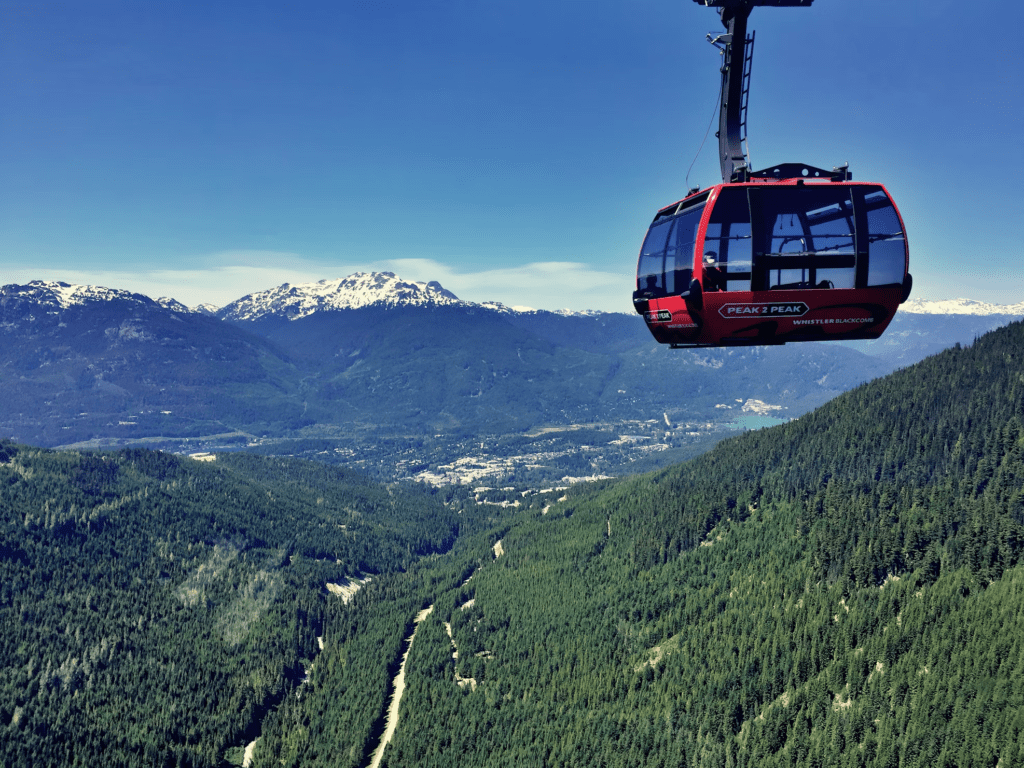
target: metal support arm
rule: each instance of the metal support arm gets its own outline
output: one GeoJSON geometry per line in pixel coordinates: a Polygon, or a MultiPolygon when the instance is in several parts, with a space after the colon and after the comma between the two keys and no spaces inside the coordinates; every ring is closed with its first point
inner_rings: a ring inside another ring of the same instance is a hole
{"type": "Polygon", "coordinates": [[[699,4],[719,9],[726,33],[708,40],[724,51],[719,129],[718,133],[720,166],[723,182],[744,180],[750,172],[749,161],[743,144],[745,79],[744,74],[748,59],[747,45],[753,41],[747,39],[747,19],[755,6],[788,7],[809,7],[814,0],[693,0],[699,4]]]}
{"type": "Polygon", "coordinates": [[[719,140],[719,156],[723,182],[733,181],[737,173],[749,168],[749,159],[743,146],[742,116],[743,88],[744,83],[743,72],[746,59],[747,33],[747,21],[751,8],[742,6],[736,8],[721,8],[722,21],[727,30],[726,34],[718,38],[724,45],[724,59],[722,69],[721,104],[718,136],[719,140]]]}

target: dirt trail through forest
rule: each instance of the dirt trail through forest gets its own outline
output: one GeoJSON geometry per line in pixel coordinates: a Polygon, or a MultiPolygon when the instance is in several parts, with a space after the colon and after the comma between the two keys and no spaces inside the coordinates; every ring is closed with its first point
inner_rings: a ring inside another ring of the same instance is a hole
{"type": "Polygon", "coordinates": [[[452,653],[454,672],[454,678],[460,688],[466,685],[471,685],[471,690],[475,691],[477,683],[474,678],[467,678],[460,676],[457,668],[458,650],[455,642],[450,622],[443,622],[453,649],[453,655],[452,653]]]}
{"type": "Polygon", "coordinates": [[[259,736],[245,747],[243,760],[242,764],[243,768],[249,768],[252,762],[254,750],[259,738],[259,736]]]}
{"type": "Polygon", "coordinates": [[[407,660],[419,625],[432,611],[435,606],[432,605],[422,611],[415,617],[413,633],[407,638],[408,644],[402,658],[400,668],[393,682],[393,692],[386,718],[386,727],[379,746],[373,753],[369,768],[378,768],[383,757],[385,748],[392,738],[397,727],[400,702],[405,686],[405,672],[407,660]]]}

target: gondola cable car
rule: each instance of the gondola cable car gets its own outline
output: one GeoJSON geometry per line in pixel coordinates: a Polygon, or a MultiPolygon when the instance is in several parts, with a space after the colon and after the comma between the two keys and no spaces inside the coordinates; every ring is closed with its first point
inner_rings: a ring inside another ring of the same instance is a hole
{"type": "Polygon", "coordinates": [[[910,293],[912,282],[904,223],[890,195],[882,184],[854,182],[847,165],[827,170],[799,163],[786,163],[751,172],[746,150],[746,116],[753,38],[747,36],[747,19],[754,6],[810,6],[813,0],[693,0],[719,10],[727,33],[708,39],[724,53],[718,139],[722,183],[705,190],[691,189],[685,198],[658,211],[643,242],[638,262],[634,308],[643,316],[654,338],[675,348],[783,344],[790,341],[878,339],[910,293]]]}

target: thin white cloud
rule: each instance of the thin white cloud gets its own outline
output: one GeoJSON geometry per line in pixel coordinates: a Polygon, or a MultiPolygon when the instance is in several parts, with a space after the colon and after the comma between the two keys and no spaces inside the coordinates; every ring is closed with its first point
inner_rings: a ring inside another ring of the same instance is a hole
{"type": "Polygon", "coordinates": [[[578,262],[541,262],[477,271],[460,271],[440,262],[427,259],[397,259],[381,264],[389,270],[409,280],[436,280],[461,298],[475,302],[498,301],[509,306],[527,306],[548,310],[567,309],[579,310],[630,311],[634,276],[630,272],[615,273],[597,270],[578,262]]]}
{"type": "Polygon", "coordinates": [[[633,277],[629,272],[615,273],[593,269],[581,262],[542,262],[476,271],[456,269],[450,265],[431,259],[401,259],[349,264],[316,262],[295,254],[255,251],[233,251],[214,254],[197,264],[192,260],[181,268],[69,270],[23,266],[3,269],[1,283],[25,283],[31,280],[59,280],[75,284],[96,285],[138,292],[154,298],[168,296],[191,306],[206,303],[222,306],[246,295],[288,283],[296,284],[343,277],[358,271],[390,271],[407,280],[439,282],[462,299],[476,302],[497,301],[509,306],[550,309],[629,311],[633,277]]]}

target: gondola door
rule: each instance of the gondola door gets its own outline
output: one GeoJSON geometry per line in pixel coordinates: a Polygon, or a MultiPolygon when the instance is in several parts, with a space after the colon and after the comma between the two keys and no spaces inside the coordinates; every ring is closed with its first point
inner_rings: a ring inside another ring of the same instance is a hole
{"type": "Polygon", "coordinates": [[[718,345],[735,335],[744,338],[758,335],[758,329],[751,323],[736,322],[737,318],[751,319],[750,315],[733,315],[734,308],[749,306],[753,299],[752,290],[753,260],[751,218],[746,187],[726,185],[720,188],[714,202],[701,245],[700,276],[702,291],[702,332],[699,340],[701,344],[718,345]]]}

